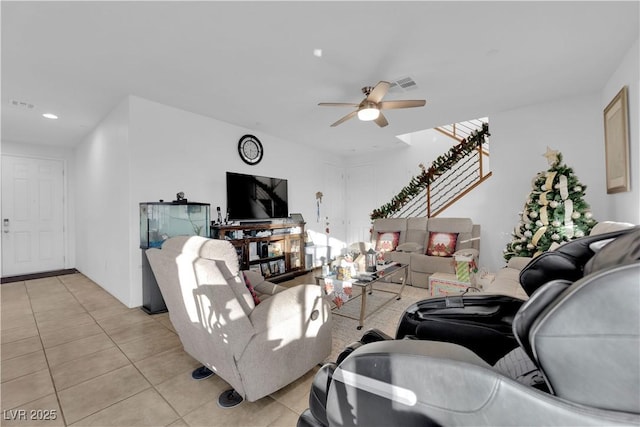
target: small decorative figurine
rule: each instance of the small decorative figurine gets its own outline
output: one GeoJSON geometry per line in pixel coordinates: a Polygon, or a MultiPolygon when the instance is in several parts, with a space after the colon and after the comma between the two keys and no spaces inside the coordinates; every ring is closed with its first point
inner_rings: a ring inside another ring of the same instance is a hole
{"type": "Polygon", "coordinates": [[[174,203],[182,204],[186,204],[187,202],[187,198],[186,200],[184,192],[181,191],[176,194],[176,201],[175,199],[174,203]]]}

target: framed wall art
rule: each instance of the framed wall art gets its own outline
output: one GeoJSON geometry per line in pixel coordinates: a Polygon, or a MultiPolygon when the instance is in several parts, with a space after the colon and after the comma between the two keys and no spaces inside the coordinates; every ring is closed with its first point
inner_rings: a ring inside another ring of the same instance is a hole
{"type": "Polygon", "coordinates": [[[625,85],[616,95],[604,110],[604,123],[605,143],[606,165],[606,179],[607,193],[609,194],[629,191],[630,187],[629,131],[628,110],[628,89],[625,85]]]}

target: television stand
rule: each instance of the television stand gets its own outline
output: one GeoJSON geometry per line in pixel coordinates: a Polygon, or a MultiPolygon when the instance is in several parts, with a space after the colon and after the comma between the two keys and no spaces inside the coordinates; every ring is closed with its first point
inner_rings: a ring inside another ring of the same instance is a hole
{"type": "Polygon", "coordinates": [[[211,238],[227,240],[235,247],[241,269],[256,271],[266,278],[275,282],[306,273],[305,261],[304,222],[300,221],[281,223],[274,223],[269,221],[242,222],[238,225],[226,225],[214,224],[211,228],[211,238]]]}
{"type": "Polygon", "coordinates": [[[273,222],[270,220],[257,220],[253,221],[239,221],[239,225],[257,225],[266,224],[270,224],[273,222]]]}

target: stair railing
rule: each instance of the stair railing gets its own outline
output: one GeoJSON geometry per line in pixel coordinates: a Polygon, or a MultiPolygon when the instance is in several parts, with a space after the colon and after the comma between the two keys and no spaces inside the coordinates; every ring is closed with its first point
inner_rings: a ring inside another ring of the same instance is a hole
{"type": "Polygon", "coordinates": [[[446,209],[459,200],[491,176],[491,172],[484,174],[483,167],[483,158],[485,155],[481,146],[478,149],[470,153],[459,161],[456,165],[427,186],[427,202],[426,200],[427,211],[426,216],[431,217],[438,216],[446,209]]]}
{"type": "Polygon", "coordinates": [[[442,126],[434,128],[435,130],[461,142],[462,140],[470,137],[472,133],[482,128],[482,125],[486,122],[482,119],[475,119],[442,126]]]}
{"type": "Polygon", "coordinates": [[[436,216],[491,176],[491,172],[484,174],[483,157],[488,156],[486,137],[490,136],[487,123],[482,123],[481,128],[470,132],[468,137],[463,139],[446,153],[435,159],[429,168],[420,165],[422,172],[417,176],[412,177],[409,184],[402,189],[390,202],[373,211],[370,216],[372,221],[378,218],[395,217],[436,216]]]}

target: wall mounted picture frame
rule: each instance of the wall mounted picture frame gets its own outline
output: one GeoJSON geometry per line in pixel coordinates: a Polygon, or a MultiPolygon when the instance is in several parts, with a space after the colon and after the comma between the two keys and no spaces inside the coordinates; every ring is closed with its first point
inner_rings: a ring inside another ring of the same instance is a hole
{"type": "Polygon", "coordinates": [[[604,110],[604,120],[606,171],[606,179],[607,193],[610,194],[630,191],[629,127],[628,112],[628,89],[625,85],[611,101],[604,110]]]}

